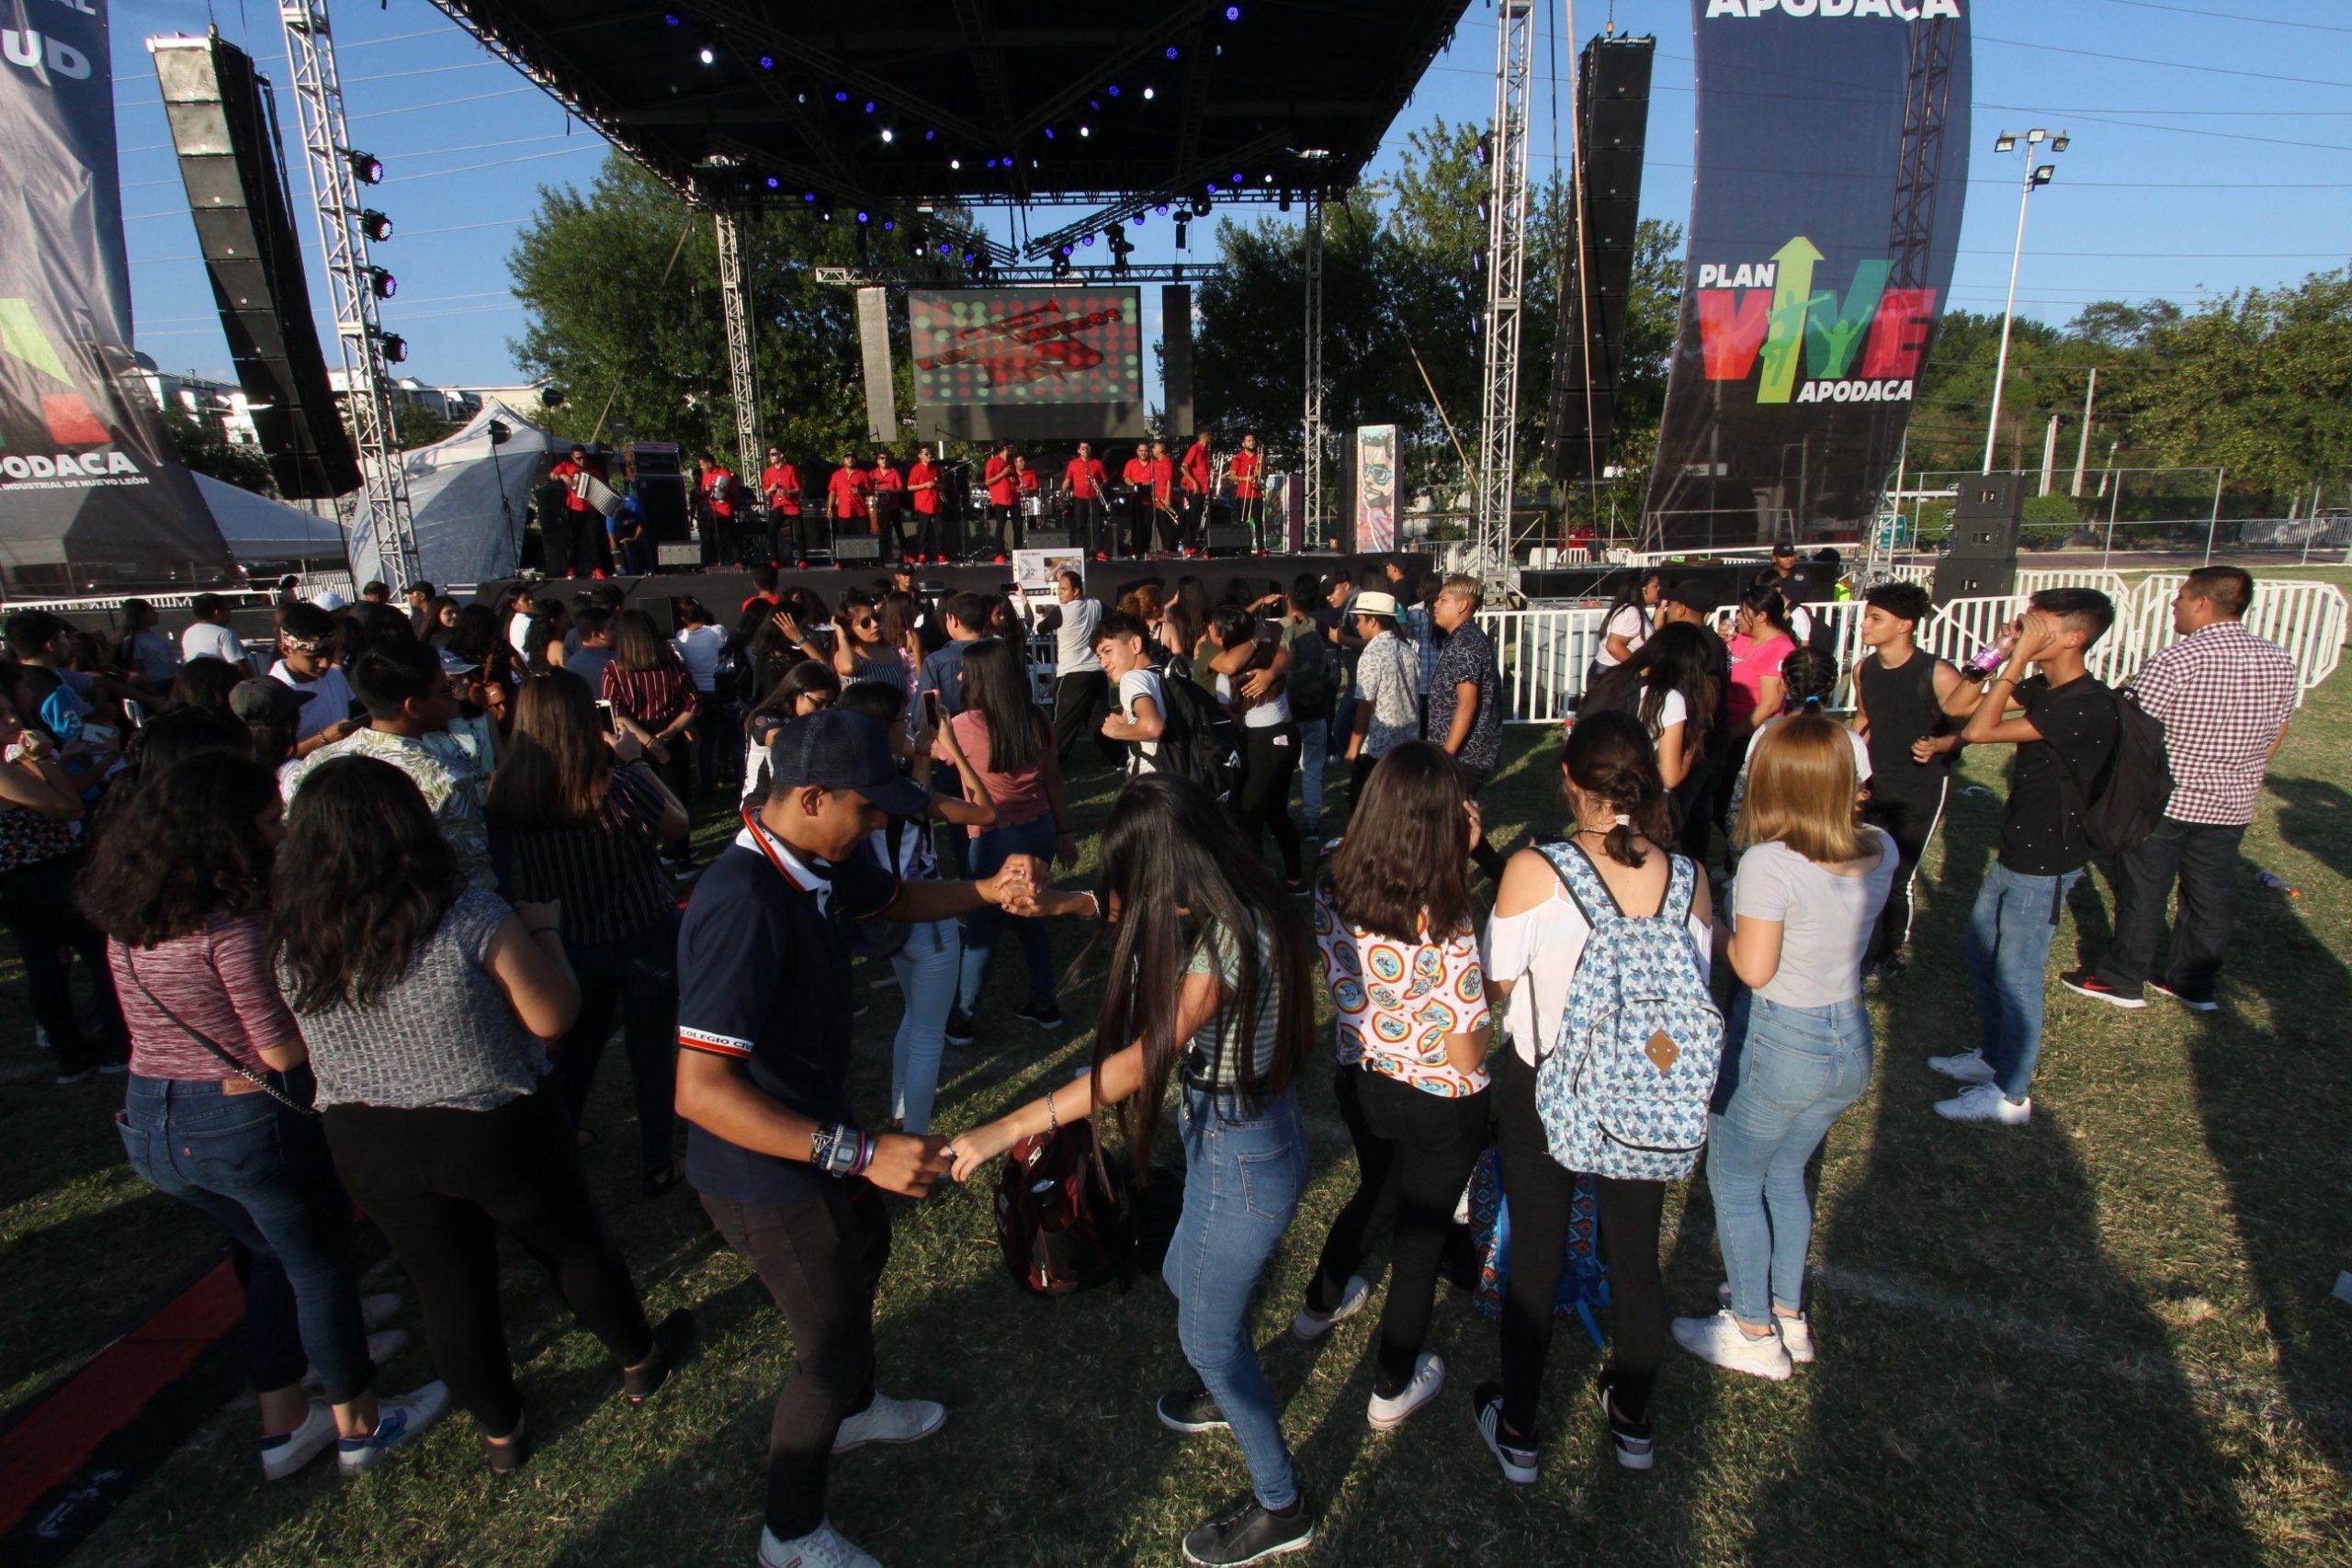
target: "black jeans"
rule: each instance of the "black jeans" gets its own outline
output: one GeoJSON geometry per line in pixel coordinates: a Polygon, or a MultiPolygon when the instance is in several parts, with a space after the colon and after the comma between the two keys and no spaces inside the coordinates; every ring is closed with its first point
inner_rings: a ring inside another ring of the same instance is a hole
{"type": "Polygon", "coordinates": [[[788,1540],[813,1531],[825,1520],[827,1473],[833,1443],[842,1422],[872,1404],[876,1371],[873,1297],[890,1252],[890,1219],[879,1192],[861,1180],[828,1184],[818,1196],[798,1203],[763,1208],[704,1193],[702,1204],[729,1246],[750,1261],[782,1312],[796,1352],[796,1368],[778,1398],[772,1420],[764,1523],[779,1539],[788,1540]]]}
{"type": "MultiPolygon", "coordinates": [[[[1554,1322],[1554,1303],[1565,1260],[1575,1176],[1553,1158],[1534,1106],[1535,1070],[1508,1047],[1498,1055],[1496,1101],[1503,1182],[1511,1219],[1511,1269],[1502,1309],[1501,1363],[1505,1424],[1517,1435],[1532,1435],[1554,1322]]],[[[1662,1352],[1668,1325],[1657,1259],[1665,1183],[1602,1179],[1597,1184],[1600,1250],[1610,1271],[1612,1324],[1607,1378],[1615,1409],[1628,1421],[1643,1422],[1662,1352]]]]}
{"type": "Polygon", "coordinates": [[[1053,723],[1058,761],[1067,769],[1073,750],[1082,738],[1091,736],[1105,763],[1115,766],[1122,761],[1121,744],[1101,735],[1100,725],[1110,711],[1110,691],[1106,674],[1101,669],[1060,675],[1056,684],[1053,723]]]}
{"type": "Polygon", "coordinates": [[[1287,721],[1275,726],[1242,727],[1242,772],[1231,807],[1253,855],[1261,851],[1264,836],[1271,832],[1281,857],[1285,876],[1295,882],[1301,875],[1301,840],[1289,810],[1290,782],[1297,764],[1299,749],[1295,724],[1287,721]]]}
{"type": "Polygon", "coordinates": [[[556,1053],[553,1081],[576,1125],[581,1123],[599,1058],[617,1016],[621,1021],[639,1126],[641,1162],[646,1170],[667,1170],[673,1159],[674,1082],[678,996],[676,949],[679,917],[674,911],[649,929],[616,942],[571,948],[570,955],[582,994],[576,1020],[556,1053]]]}
{"type": "Polygon", "coordinates": [[[1945,807],[1950,781],[1940,768],[1918,771],[1932,773],[1932,789],[1906,780],[1901,787],[1877,774],[1871,781],[1871,796],[1863,805],[1863,821],[1887,832],[1898,851],[1898,871],[1877,921],[1865,957],[1867,964],[1900,952],[1908,942],[1913,919],[1912,890],[1920,859],[1945,807]]]}
{"type": "Polygon", "coordinates": [[[945,558],[953,553],[956,531],[953,514],[944,510],[928,513],[916,511],[916,553],[928,558],[945,558]]]}
{"type": "MultiPolygon", "coordinates": [[[[1483,829],[1480,837],[1470,852],[1470,858],[1486,875],[1498,884],[1506,863],[1505,857],[1494,848],[1483,829]]],[[[1464,765],[1469,796],[1476,800],[1491,771],[1487,769],[1464,765]]]]}
{"type": "MultiPolygon", "coordinates": [[[[991,503],[988,511],[988,531],[981,543],[994,542],[995,553],[1004,553],[1018,544],[1021,533],[1018,510],[1014,505],[991,503]]],[[[981,549],[974,553],[988,554],[989,550],[981,549]]]]}
{"type": "Polygon", "coordinates": [[[2237,895],[2236,874],[2245,825],[2192,824],[2166,817],[2137,849],[2116,858],[2112,875],[2116,897],[2113,935],[2098,969],[2101,978],[2126,996],[2138,997],[2144,983],[2157,976],[2156,948],[2164,933],[2167,902],[2177,878],[2179,889],[2178,912],[2161,974],[2165,987],[2183,999],[2202,1002],[2215,999],[2215,981],[2233,928],[2237,895]]]}
{"type": "Polygon", "coordinates": [[[12,934],[23,962],[32,1013],[49,1039],[58,1077],[76,1075],[102,1063],[119,1063],[128,1059],[128,1038],[119,1011],[103,936],[83,918],[73,899],[73,884],[84,858],[78,851],[0,874],[0,921],[12,934]],[[67,965],[67,953],[78,953],[88,972],[97,1005],[100,1027],[96,1040],[85,1035],[74,1003],[67,965]]]}
{"type": "Polygon", "coordinates": [[[1331,1224],[1306,1300],[1310,1309],[1328,1314],[1340,1303],[1348,1278],[1358,1270],[1378,1233],[1394,1222],[1388,1290],[1382,1315],[1376,1393],[1392,1399],[1407,1386],[1427,1337],[1442,1258],[1451,1241],[1466,1255],[1466,1236],[1452,1224],[1454,1209],[1487,1141],[1491,1093],[1449,1098],[1428,1093],[1396,1079],[1358,1067],[1340,1070],[1334,1090],[1358,1158],[1358,1187],[1331,1224]]]}
{"type": "Polygon", "coordinates": [[[492,1438],[511,1434],[522,1414],[500,1307],[497,1232],[504,1231],[539,1261],[575,1315],[624,1367],[642,1363],[652,1349],[650,1331],[628,1270],[587,1186],[572,1122],[555,1093],[539,1092],[487,1111],[332,1105],[324,1112],[326,1137],[347,1190],[385,1233],[418,1290],[431,1358],[455,1399],[492,1438]]]}
{"type": "Polygon", "coordinates": [[[1702,755],[1691,762],[1682,783],[1670,793],[1677,828],[1679,851],[1702,867],[1706,863],[1713,828],[1712,810],[1715,783],[1725,766],[1722,755],[1703,750],[1702,755]]]}

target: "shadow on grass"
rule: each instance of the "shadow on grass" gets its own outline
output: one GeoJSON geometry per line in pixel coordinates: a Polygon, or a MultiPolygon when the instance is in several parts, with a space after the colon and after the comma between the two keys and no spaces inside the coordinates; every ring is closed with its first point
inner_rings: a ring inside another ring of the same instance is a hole
{"type": "MultiPolygon", "coordinates": [[[[2311,777],[2282,777],[2274,773],[2267,781],[2267,791],[2277,803],[2276,831],[2286,845],[2312,858],[2339,877],[2352,877],[2352,795],[2336,784],[2311,777]]],[[[2301,739],[2290,729],[2299,752],[2301,739]]]]}

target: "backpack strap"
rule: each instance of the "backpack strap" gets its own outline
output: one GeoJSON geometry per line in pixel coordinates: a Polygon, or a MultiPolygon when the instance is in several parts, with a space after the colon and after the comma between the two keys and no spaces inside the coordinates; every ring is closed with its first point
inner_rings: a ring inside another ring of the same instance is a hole
{"type": "Polygon", "coordinates": [[[1669,853],[1669,883],[1658,912],[1661,917],[1674,919],[1679,926],[1687,926],[1695,898],[1697,877],[1695,863],[1679,853],[1669,853]]]}
{"type": "Polygon", "coordinates": [[[1534,846],[1558,876],[1572,903],[1593,931],[1600,928],[1604,909],[1613,915],[1613,904],[1589,862],[1570,840],[1539,840],[1534,846]]]}

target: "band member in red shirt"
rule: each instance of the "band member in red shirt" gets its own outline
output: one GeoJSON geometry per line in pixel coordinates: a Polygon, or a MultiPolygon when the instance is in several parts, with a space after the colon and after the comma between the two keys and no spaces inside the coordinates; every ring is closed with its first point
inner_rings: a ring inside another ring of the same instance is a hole
{"type": "Polygon", "coordinates": [[[933,461],[933,448],[922,446],[906,476],[908,494],[918,522],[915,561],[935,560],[943,565],[948,562],[950,551],[945,526],[947,520],[941,503],[941,469],[933,461]]]}
{"type": "Polygon", "coordinates": [[[871,477],[857,467],[857,460],[854,454],[844,454],[841,465],[828,480],[828,508],[835,534],[871,532],[871,521],[866,502],[873,491],[871,477]]]}
{"type": "Polygon", "coordinates": [[[1167,552],[1175,553],[1182,547],[1178,514],[1175,508],[1175,466],[1169,455],[1164,442],[1156,441],[1150,444],[1148,468],[1152,515],[1157,519],[1161,547],[1167,552]]]}
{"type": "Polygon", "coordinates": [[[1262,554],[1267,547],[1262,532],[1263,512],[1263,460],[1253,433],[1244,433],[1239,448],[1229,459],[1226,469],[1232,479],[1238,522],[1250,528],[1253,548],[1262,554]]]}
{"type": "Polygon", "coordinates": [[[1211,456],[1211,432],[1200,431],[1185,453],[1179,468],[1179,502],[1187,547],[1204,551],[1204,526],[1207,521],[1214,483],[1214,467],[1211,456]]]}
{"type": "Polygon", "coordinates": [[[1078,445],[1076,457],[1066,465],[1063,487],[1071,503],[1073,543],[1081,550],[1094,551],[1102,526],[1103,499],[1108,479],[1103,464],[1093,457],[1091,444],[1082,442],[1078,445]]]}
{"type": "Polygon", "coordinates": [[[577,577],[585,570],[603,576],[605,564],[602,548],[606,532],[603,514],[574,489],[575,477],[584,473],[603,481],[608,477],[604,460],[589,455],[585,447],[575,444],[564,458],[549,468],[548,479],[562,482],[568,494],[560,515],[540,517],[544,569],[549,576],[577,577]]]}
{"type": "Polygon", "coordinates": [[[743,553],[736,538],[734,522],[737,479],[716,457],[707,456],[700,459],[696,484],[697,501],[704,544],[704,557],[707,561],[734,560],[740,565],[743,553]]]}
{"type": "Polygon", "coordinates": [[[1007,547],[1007,541],[1013,536],[1018,495],[1015,476],[1015,462],[1011,443],[1001,443],[986,461],[983,468],[983,480],[989,502],[989,529],[1001,551],[1007,547]]]}
{"type": "Polygon", "coordinates": [[[796,467],[785,459],[780,447],[771,446],[767,453],[767,465],[760,474],[761,494],[769,511],[771,556],[778,562],[797,559],[801,554],[797,527],[802,512],[801,484],[796,467]]]}
{"type": "Polygon", "coordinates": [[[1128,553],[1139,558],[1148,554],[1152,511],[1149,445],[1139,441],[1122,468],[1118,499],[1125,517],[1128,553]]]}
{"type": "Polygon", "coordinates": [[[905,500],[905,481],[887,451],[876,451],[875,464],[870,477],[876,503],[873,509],[877,536],[886,534],[890,541],[889,558],[904,558],[905,551],[900,520],[905,500]]]}

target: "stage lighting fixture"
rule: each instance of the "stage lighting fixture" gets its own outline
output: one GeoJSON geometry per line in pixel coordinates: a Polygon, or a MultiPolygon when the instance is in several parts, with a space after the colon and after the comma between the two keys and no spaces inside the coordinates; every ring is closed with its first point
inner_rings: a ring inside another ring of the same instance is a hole
{"type": "Polygon", "coordinates": [[[715,64],[717,58],[716,39],[707,32],[696,35],[695,49],[696,57],[702,65],[707,67],[715,64]]]}
{"type": "Polygon", "coordinates": [[[1193,204],[1195,218],[1205,216],[1212,205],[1212,197],[1215,188],[1212,185],[1208,190],[1213,194],[1193,197],[1193,204]]]}
{"type": "Polygon", "coordinates": [[[763,55],[759,58],[759,64],[763,70],[773,70],[775,66],[774,57],[770,55],[763,55]]]}
{"type": "Polygon", "coordinates": [[[891,128],[885,127],[880,133],[880,140],[885,143],[892,143],[894,140],[894,132],[891,128]]]}
{"type": "Polygon", "coordinates": [[[1154,210],[1158,215],[1162,216],[1168,215],[1170,209],[1168,205],[1163,203],[1156,206],[1154,210]]]}
{"type": "Polygon", "coordinates": [[[837,90],[833,96],[836,102],[845,104],[849,98],[847,91],[837,90]]]}
{"type": "Polygon", "coordinates": [[[865,210],[859,210],[856,215],[856,221],[861,225],[867,224],[870,220],[870,214],[865,210]]]}
{"type": "Polygon", "coordinates": [[[1142,90],[1142,96],[1148,101],[1154,100],[1156,94],[1155,88],[1147,85],[1142,90]]]}
{"type": "Polygon", "coordinates": [[[885,232],[894,231],[895,228],[894,220],[887,219],[882,221],[881,227],[885,232]]]}
{"type": "Polygon", "coordinates": [[[1081,138],[1091,137],[1091,128],[1082,123],[1079,128],[1079,133],[1081,138]]]}
{"type": "Polygon", "coordinates": [[[406,347],[404,339],[397,333],[379,333],[377,340],[379,350],[387,364],[396,364],[403,362],[406,357],[406,347]]]}
{"type": "Polygon", "coordinates": [[[2036,145],[2047,140],[2049,134],[2044,129],[2037,128],[2030,130],[2027,137],[2029,145],[2036,145]]]}
{"type": "Polygon", "coordinates": [[[369,241],[378,243],[388,241],[393,234],[393,226],[390,220],[384,214],[375,209],[364,209],[360,217],[362,231],[369,241]]]}
{"type": "Polygon", "coordinates": [[[1084,246],[1091,247],[1094,243],[1094,234],[1089,233],[1082,236],[1080,243],[1084,246]]]}
{"type": "Polygon", "coordinates": [[[1476,141],[1475,155],[1477,165],[1482,168],[1488,166],[1491,159],[1491,134],[1481,134],[1476,141]]]}
{"type": "Polygon", "coordinates": [[[1164,57],[1171,62],[1180,58],[1180,50],[1175,46],[1170,45],[1164,50],[1164,57]]]}
{"type": "Polygon", "coordinates": [[[1225,11],[1225,19],[1229,23],[1238,22],[1240,16],[1240,8],[1237,6],[1228,6],[1225,11]]]}
{"type": "Polygon", "coordinates": [[[937,133],[935,129],[926,129],[924,135],[924,141],[928,142],[935,140],[937,133]]]}
{"type": "Polygon", "coordinates": [[[1114,98],[1120,96],[1121,90],[1117,85],[1112,84],[1107,86],[1106,90],[1107,96],[1114,98]]]}
{"type": "Polygon", "coordinates": [[[1239,186],[1244,183],[1245,177],[1241,172],[1235,172],[1231,177],[1231,183],[1236,186],[1239,186]]]}
{"type": "Polygon", "coordinates": [[[870,100],[865,103],[863,112],[870,115],[876,112],[876,104],[870,100]]]}
{"type": "Polygon", "coordinates": [[[1067,243],[1058,248],[1058,254],[1066,258],[1069,257],[1072,253],[1072,247],[1067,243]]]}
{"type": "Polygon", "coordinates": [[[359,185],[373,186],[381,183],[384,177],[384,165],[370,153],[355,150],[345,150],[345,156],[355,179],[359,185]]]}
{"type": "Polygon", "coordinates": [[[492,446],[503,446],[512,438],[514,429],[503,421],[493,418],[488,424],[486,433],[492,446]]]}
{"type": "Polygon", "coordinates": [[[381,267],[370,266],[366,271],[372,295],[379,299],[389,299],[395,296],[397,289],[396,278],[389,271],[381,267]]]}
{"type": "Polygon", "coordinates": [[[1145,214],[1138,212],[1133,216],[1132,221],[1136,226],[1140,227],[1144,225],[1147,220],[1145,214]]]}
{"type": "Polygon", "coordinates": [[[959,158],[951,158],[950,163],[950,169],[956,171],[960,171],[961,164],[959,158]]]}
{"type": "Polygon", "coordinates": [[[767,188],[773,191],[780,189],[780,179],[772,175],[766,178],[765,183],[767,188]]]}
{"type": "Polygon", "coordinates": [[[679,27],[683,20],[677,13],[664,13],[663,19],[665,25],[673,28],[679,27]]]}
{"type": "Polygon", "coordinates": [[[805,203],[813,203],[816,199],[816,195],[812,192],[806,192],[803,198],[805,203]]]}

